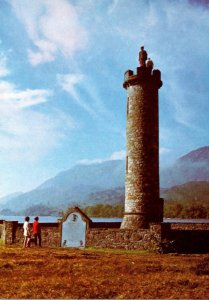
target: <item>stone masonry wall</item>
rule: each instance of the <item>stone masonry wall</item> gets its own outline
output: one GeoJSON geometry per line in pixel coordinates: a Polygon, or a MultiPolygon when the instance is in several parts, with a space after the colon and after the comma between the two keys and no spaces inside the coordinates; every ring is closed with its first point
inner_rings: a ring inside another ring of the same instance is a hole
{"type": "Polygon", "coordinates": [[[163,238],[164,248],[164,252],[191,253],[209,253],[209,223],[180,223],[176,222],[172,223],[166,225],[166,229],[164,232],[163,238]]]}
{"type": "MultiPolygon", "coordinates": [[[[148,229],[140,229],[134,230],[124,229],[120,229],[120,223],[93,223],[93,221],[86,231],[86,247],[105,248],[132,249],[144,250],[160,252],[195,253],[209,253],[209,223],[180,223],[176,222],[170,223],[150,223],[148,229]]],[[[16,221],[0,221],[0,244],[12,244],[23,245],[23,224],[16,221]]],[[[42,231],[42,247],[60,247],[61,235],[61,223],[41,223],[42,231]]]]}
{"type": "Polygon", "coordinates": [[[90,228],[86,233],[86,247],[105,248],[113,248],[131,250],[137,249],[140,250],[144,250],[155,251],[159,252],[161,247],[161,234],[162,228],[161,224],[154,224],[150,226],[150,229],[145,229],[131,230],[127,229],[107,228],[90,228]]]}
{"type": "Polygon", "coordinates": [[[3,223],[0,223],[0,242],[2,239],[3,230],[4,228],[3,223]]]}
{"type": "Polygon", "coordinates": [[[150,211],[153,201],[159,199],[159,171],[158,148],[158,99],[156,91],[152,91],[152,87],[148,85],[138,86],[130,86],[128,89],[129,107],[127,117],[127,157],[126,180],[125,211],[125,213],[139,213],[142,225],[139,227],[146,227],[149,222],[150,211]]]}
{"type": "MultiPolygon", "coordinates": [[[[13,244],[13,243],[21,245],[23,244],[24,237],[23,236],[23,224],[16,221],[3,221],[2,225],[0,224],[2,230],[0,231],[2,232],[1,236],[1,240],[3,244],[13,244]]],[[[41,223],[41,228],[42,246],[45,247],[53,247],[60,246],[61,240],[61,224],[59,223],[41,223]]],[[[33,239],[32,237],[32,243],[31,243],[33,246],[33,239]]]]}
{"type": "Polygon", "coordinates": [[[143,229],[133,230],[114,228],[90,228],[86,234],[86,247],[105,248],[127,249],[132,250],[136,249],[167,253],[167,252],[188,253],[209,253],[209,223],[156,223],[150,224],[149,229],[143,229]]]}
{"type": "Polygon", "coordinates": [[[17,221],[3,221],[1,225],[1,240],[3,244],[10,244],[14,243],[15,237],[15,229],[18,223],[17,221]]]}

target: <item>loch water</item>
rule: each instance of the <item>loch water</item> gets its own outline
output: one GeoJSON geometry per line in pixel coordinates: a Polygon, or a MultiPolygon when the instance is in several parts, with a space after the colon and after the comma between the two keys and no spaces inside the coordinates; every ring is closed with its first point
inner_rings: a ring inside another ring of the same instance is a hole
{"type": "MultiPolygon", "coordinates": [[[[180,219],[168,218],[164,218],[163,221],[167,223],[209,223],[209,219],[180,219]]],[[[42,223],[50,223],[59,222],[57,221],[61,218],[57,216],[39,216],[39,222],[42,223]]],[[[18,221],[19,223],[23,223],[25,218],[25,216],[8,216],[0,215],[0,220],[11,221],[18,221]]],[[[122,220],[122,218],[92,218],[90,219],[94,222],[121,222],[122,220]]],[[[30,216],[30,222],[33,222],[35,216],[30,216]]]]}

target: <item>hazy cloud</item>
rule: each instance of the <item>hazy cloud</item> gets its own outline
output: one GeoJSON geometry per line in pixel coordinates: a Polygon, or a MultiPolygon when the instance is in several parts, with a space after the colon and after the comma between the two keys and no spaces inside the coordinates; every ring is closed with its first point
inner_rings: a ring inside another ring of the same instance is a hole
{"type": "Polygon", "coordinates": [[[86,111],[92,115],[95,116],[95,112],[94,111],[88,103],[84,100],[82,96],[79,92],[79,85],[81,86],[83,83],[84,79],[84,75],[83,74],[79,74],[73,73],[75,74],[64,74],[66,75],[58,74],[57,77],[58,83],[62,88],[63,90],[67,92],[76,103],[86,111]]]}
{"type": "Polygon", "coordinates": [[[68,57],[72,57],[76,51],[83,49],[86,45],[88,40],[88,34],[84,27],[80,24],[77,12],[74,6],[65,0],[35,0],[37,1],[23,0],[20,1],[10,0],[15,13],[25,27],[27,33],[34,46],[33,49],[29,49],[28,52],[29,60],[32,65],[36,65],[42,63],[52,61],[55,59],[55,55],[59,52],[68,57]]]}
{"type": "Polygon", "coordinates": [[[52,94],[47,90],[28,90],[20,90],[12,83],[5,81],[0,81],[0,132],[1,154],[7,156],[7,159],[23,160],[35,160],[41,157],[57,145],[58,141],[64,136],[63,127],[63,123],[69,129],[74,128],[74,124],[70,116],[65,116],[63,112],[56,111],[56,114],[52,112],[45,113],[37,111],[33,108],[48,101],[48,97],[52,94]]]}
{"type": "Polygon", "coordinates": [[[171,151],[171,150],[167,148],[163,148],[163,147],[159,149],[160,156],[161,155],[165,155],[170,153],[171,151]]]}
{"type": "Polygon", "coordinates": [[[58,83],[62,88],[62,89],[70,94],[73,98],[79,102],[77,90],[76,90],[78,85],[81,84],[83,79],[84,79],[84,75],[82,74],[74,73],[72,74],[63,74],[65,75],[59,74],[57,76],[58,83]]]}
{"type": "Polygon", "coordinates": [[[31,90],[33,89],[28,89],[21,91],[16,88],[15,85],[7,81],[0,81],[0,96],[1,106],[12,107],[10,108],[16,109],[20,109],[28,107],[37,105],[43,103],[47,101],[47,97],[51,95],[51,92],[47,90],[39,89],[31,90]]]}
{"type": "Polygon", "coordinates": [[[120,150],[122,151],[115,152],[110,156],[109,160],[121,160],[125,159],[126,155],[126,151],[124,150],[120,150]]]}
{"type": "Polygon", "coordinates": [[[89,78],[83,74],[79,73],[70,73],[66,74],[57,74],[57,81],[61,88],[69,94],[74,102],[87,112],[93,117],[96,118],[109,117],[113,114],[107,110],[104,105],[98,92],[98,88],[93,81],[92,83],[89,78]]]}
{"type": "Polygon", "coordinates": [[[81,164],[88,165],[98,163],[102,163],[106,161],[117,160],[124,160],[126,155],[126,154],[125,150],[121,150],[121,151],[114,152],[110,157],[106,158],[88,159],[84,159],[77,161],[77,164],[81,164]]]}

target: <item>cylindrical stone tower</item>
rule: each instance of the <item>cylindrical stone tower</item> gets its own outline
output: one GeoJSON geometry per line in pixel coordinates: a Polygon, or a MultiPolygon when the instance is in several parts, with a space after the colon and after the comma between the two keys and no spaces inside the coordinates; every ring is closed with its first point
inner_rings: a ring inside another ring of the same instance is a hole
{"type": "Polygon", "coordinates": [[[125,194],[125,211],[123,220],[121,226],[122,229],[133,229],[148,228],[150,222],[161,222],[163,218],[163,200],[159,198],[159,124],[158,101],[158,90],[162,85],[160,70],[151,70],[145,66],[137,67],[137,73],[134,75],[133,71],[129,70],[125,73],[125,77],[123,86],[127,91],[127,124],[126,135],[127,139],[126,152],[126,171],[125,194]]]}

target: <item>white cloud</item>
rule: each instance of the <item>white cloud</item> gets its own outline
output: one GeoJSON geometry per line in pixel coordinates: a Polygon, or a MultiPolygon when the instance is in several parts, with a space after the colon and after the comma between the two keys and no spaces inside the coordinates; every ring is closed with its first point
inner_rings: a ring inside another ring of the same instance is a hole
{"type": "Polygon", "coordinates": [[[78,94],[76,90],[76,86],[80,83],[82,83],[83,78],[84,80],[84,75],[82,74],[78,74],[74,73],[72,74],[67,74],[63,75],[59,74],[57,76],[58,82],[62,88],[62,89],[66,91],[73,96],[73,98],[77,99],[78,98],[78,94]]]}
{"type": "Polygon", "coordinates": [[[47,101],[47,97],[51,95],[51,92],[47,90],[39,89],[33,90],[29,89],[23,90],[25,91],[20,91],[11,83],[7,81],[0,81],[0,95],[1,107],[6,105],[7,108],[9,106],[14,109],[19,109],[29,107],[43,103],[47,101]]]}
{"type": "Polygon", "coordinates": [[[11,0],[12,6],[17,16],[24,25],[28,35],[34,46],[33,49],[28,49],[29,60],[32,65],[35,65],[46,62],[53,61],[58,51],[67,57],[72,57],[76,51],[84,49],[88,40],[88,35],[86,30],[82,26],[79,21],[77,12],[75,7],[65,0],[38,0],[34,1],[26,0],[19,1],[11,0]]]}
{"type": "Polygon", "coordinates": [[[13,160],[36,160],[43,156],[56,146],[60,139],[62,139],[65,132],[63,132],[63,126],[67,127],[68,130],[74,128],[74,124],[71,118],[58,111],[45,114],[45,113],[35,109],[36,106],[47,102],[51,92],[47,90],[18,90],[16,86],[6,81],[0,81],[0,133],[1,155],[13,160]]]}
{"type": "Polygon", "coordinates": [[[47,51],[33,52],[33,51],[29,49],[28,52],[28,57],[31,64],[35,66],[42,63],[54,61],[54,54],[49,51],[47,51]]]}
{"type": "Polygon", "coordinates": [[[84,79],[85,79],[83,74],[75,73],[71,73],[73,74],[64,74],[66,75],[59,74],[57,75],[57,79],[58,83],[62,88],[65,91],[70,94],[73,100],[81,107],[90,114],[94,116],[95,116],[94,108],[93,110],[90,105],[86,102],[80,94],[78,89],[79,85],[83,85],[84,79]]]}
{"type": "Polygon", "coordinates": [[[111,155],[109,160],[121,160],[125,159],[126,155],[126,151],[124,150],[120,150],[122,151],[115,152],[111,155]]]}
{"type": "Polygon", "coordinates": [[[98,90],[98,87],[92,79],[85,75],[81,73],[70,73],[66,74],[57,74],[57,81],[59,86],[70,95],[74,102],[87,112],[93,117],[99,119],[103,119],[104,117],[108,118],[112,117],[112,112],[107,110],[102,102],[100,94],[98,90]]]}
{"type": "Polygon", "coordinates": [[[110,157],[106,158],[88,159],[84,159],[77,161],[77,164],[89,165],[94,164],[102,163],[106,161],[117,160],[124,160],[126,155],[126,151],[125,150],[121,150],[121,151],[114,152],[110,157]]]}
{"type": "Polygon", "coordinates": [[[170,154],[171,150],[168,148],[162,147],[159,149],[159,153],[161,156],[165,155],[170,154]]]}
{"type": "Polygon", "coordinates": [[[78,161],[77,160],[77,164],[87,165],[96,164],[102,163],[103,162],[107,160],[101,159],[83,159],[78,161]]]}

